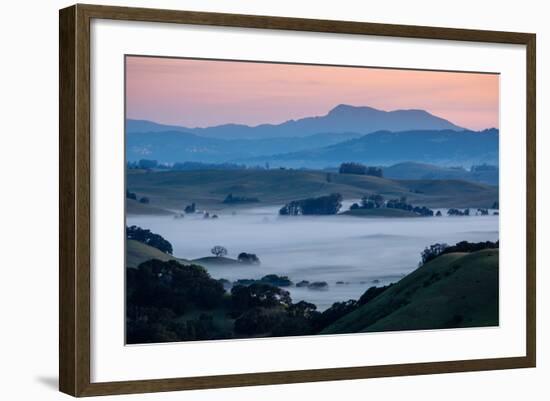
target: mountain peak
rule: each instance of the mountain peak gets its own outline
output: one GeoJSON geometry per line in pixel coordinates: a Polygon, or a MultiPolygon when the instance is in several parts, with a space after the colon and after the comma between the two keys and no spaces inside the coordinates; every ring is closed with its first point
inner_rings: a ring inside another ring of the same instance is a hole
{"type": "Polygon", "coordinates": [[[381,111],[371,107],[365,106],[355,106],[347,104],[339,104],[329,111],[328,115],[342,115],[359,114],[363,114],[367,112],[381,112],[381,111]]]}

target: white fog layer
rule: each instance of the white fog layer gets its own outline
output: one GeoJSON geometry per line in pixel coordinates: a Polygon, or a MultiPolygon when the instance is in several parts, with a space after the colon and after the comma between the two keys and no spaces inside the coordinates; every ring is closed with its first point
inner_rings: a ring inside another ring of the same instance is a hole
{"type": "Polygon", "coordinates": [[[187,215],[183,218],[152,216],[127,216],[127,226],[136,225],[160,234],[172,244],[174,256],[190,260],[213,255],[209,252],[214,245],[227,247],[229,257],[235,259],[240,252],[254,253],[261,259],[261,266],[244,264],[209,267],[208,271],[215,279],[223,278],[232,281],[239,279],[258,279],[267,274],[287,275],[295,284],[302,280],[328,282],[328,290],[317,290],[293,286],[286,288],[290,292],[294,303],[303,300],[316,304],[319,310],[324,310],[335,302],[358,298],[372,285],[378,286],[394,282],[418,267],[421,252],[425,247],[438,242],[444,242],[451,245],[463,240],[474,242],[498,240],[499,220],[498,216],[387,218],[362,218],[342,216],[310,217],[279,217],[275,207],[264,207],[241,211],[234,214],[221,212],[218,219],[204,219],[201,214],[187,215]]]}

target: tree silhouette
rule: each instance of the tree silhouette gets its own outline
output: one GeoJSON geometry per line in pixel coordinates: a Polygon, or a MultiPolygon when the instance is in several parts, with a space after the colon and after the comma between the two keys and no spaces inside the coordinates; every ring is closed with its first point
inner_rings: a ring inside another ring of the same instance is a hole
{"type": "Polygon", "coordinates": [[[218,245],[216,245],[211,249],[211,253],[217,257],[222,257],[227,255],[228,251],[225,247],[218,245]]]}

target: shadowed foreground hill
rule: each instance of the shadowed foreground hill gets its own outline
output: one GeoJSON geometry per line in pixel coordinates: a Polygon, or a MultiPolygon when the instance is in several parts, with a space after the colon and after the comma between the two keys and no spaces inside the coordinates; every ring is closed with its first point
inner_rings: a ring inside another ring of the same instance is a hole
{"type": "Polygon", "coordinates": [[[126,266],[128,267],[135,268],[144,262],[154,259],[165,261],[174,260],[182,263],[190,263],[186,260],[178,258],[163,252],[156,248],[135,240],[126,240],[126,266]]]}
{"type": "Polygon", "coordinates": [[[495,326],[499,324],[498,281],[498,263],[499,253],[498,249],[488,249],[469,254],[461,253],[453,253],[440,256],[405,277],[373,300],[338,320],[323,330],[321,334],[330,334],[410,330],[495,326]]]}

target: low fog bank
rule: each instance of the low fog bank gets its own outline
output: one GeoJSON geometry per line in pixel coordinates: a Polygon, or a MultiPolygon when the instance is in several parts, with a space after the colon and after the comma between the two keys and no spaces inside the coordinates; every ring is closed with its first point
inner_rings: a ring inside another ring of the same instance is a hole
{"type": "Polygon", "coordinates": [[[438,242],[452,244],[464,240],[475,242],[498,240],[499,216],[441,217],[413,218],[362,218],[342,216],[296,217],[279,217],[277,207],[258,207],[233,214],[220,212],[217,219],[205,219],[200,215],[187,215],[183,218],[151,216],[128,216],[126,224],[139,226],[160,234],[173,244],[175,256],[190,259],[212,256],[210,250],[215,245],[221,245],[229,249],[228,257],[235,258],[241,252],[256,253],[261,261],[261,266],[247,265],[215,266],[208,269],[213,278],[224,278],[232,281],[247,278],[257,279],[267,274],[287,275],[295,284],[302,280],[328,282],[328,289],[320,290],[292,287],[288,288],[295,302],[303,300],[316,304],[320,310],[326,309],[334,302],[358,298],[368,287],[394,282],[417,267],[421,252],[426,246],[438,242]]]}

